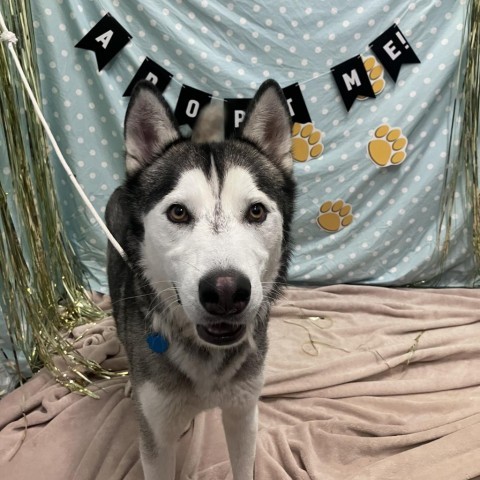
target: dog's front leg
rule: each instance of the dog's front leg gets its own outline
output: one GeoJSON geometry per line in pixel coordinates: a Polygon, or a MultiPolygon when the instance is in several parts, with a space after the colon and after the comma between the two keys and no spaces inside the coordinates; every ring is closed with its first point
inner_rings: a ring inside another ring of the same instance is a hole
{"type": "Polygon", "coordinates": [[[231,407],[223,408],[222,413],[222,417],[234,480],[253,480],[257,429],[258,429],[258,411],[257,402],[246,407],[231,407]]]}
{"type": "Polygon", "coordinates": [[[141,461],[145,480],[175,480],[175,457],[176,453],[175,442],[170,441],[170,444],[156,445],[153,450],[142,435],[140,442],[140,447],[141,461]]]}
{"type": "Polygon", "coordinates": [[[138,389],[138,403],[140,430],[140,451],[145,480],[175,480],[176,444],[196,413],[181,402],[179,398],[162,394],[151,382],[147,382],[138,389]]]}

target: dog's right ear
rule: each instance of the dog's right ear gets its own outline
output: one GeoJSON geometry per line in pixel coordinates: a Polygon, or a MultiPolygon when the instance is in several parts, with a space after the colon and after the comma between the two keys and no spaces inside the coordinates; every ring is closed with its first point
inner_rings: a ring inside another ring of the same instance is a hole
{"type": "Polygon", "coordinates": [[[169,144],[180,138],[181,136],[173,114],[169,106],[155,86],[150,81],[140,81],[135,86],[126,112],[124,133],[126,154],[126,170],[129,175],[152,162],[156,155],[160,154],[165,148],[169,144]]]}

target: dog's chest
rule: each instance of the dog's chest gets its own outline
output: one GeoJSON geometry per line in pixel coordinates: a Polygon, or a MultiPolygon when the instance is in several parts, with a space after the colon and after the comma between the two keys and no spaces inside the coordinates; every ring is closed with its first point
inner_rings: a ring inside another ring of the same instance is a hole
{"type": "Polygon", "coordinates": [[[237,373],[243,368],[248,368],[245,361],[248,355],[248,350],[241,351],[231,359],[225,358],[225,352],[219,351],[215,352],[207,358],[200,359],[190,354],[181,346],[172,346],[169,355],[170,359],[183,374],[188,377],[191,383],[191,395],[195,402],[201,404],[203,408],[211,408],[224,405],[233,402],[244,402],[243,395],[249,398],[253,393],[258,394],[258,389],[263,379],[256,372],[249,376],[247,371],[243,373],[241,381],[237,379],[237,373]]]}

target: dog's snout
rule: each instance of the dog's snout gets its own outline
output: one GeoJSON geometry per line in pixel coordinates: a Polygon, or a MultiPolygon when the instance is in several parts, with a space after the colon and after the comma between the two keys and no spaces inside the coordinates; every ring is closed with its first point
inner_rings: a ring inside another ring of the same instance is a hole
{"type": "Polygon", "coordinates": [[[251,291],[251,284],[248,278],[240,272],[230,271],[215,271],[203,277],[199,283],[199,296],[200,302],[207,312],[213,315],[232,315],[240,313],[246,308],[250,299],[251,291]]]}

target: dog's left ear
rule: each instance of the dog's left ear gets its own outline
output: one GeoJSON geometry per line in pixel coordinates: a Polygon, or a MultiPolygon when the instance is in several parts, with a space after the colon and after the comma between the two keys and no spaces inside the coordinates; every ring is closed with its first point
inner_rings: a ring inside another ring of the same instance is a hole
{"type": "Polygon", "coordinates": [[[152,162],[156,155],[160,154],[165,148],[169,144],[180,138],[181,136],[171,109],[156,87],[150,81],[140,81],[135,86],[126,112],[124,133],[125,139],[126,161],[126,170],[129,175],[152,162]]]}
{"type": "Polygon", "coordinates": [[[293,165],[293,160],[291,154],[291,149],[292,139],[291,134],[292,122],[287,103],[282,90],[275,80],[267,80],[260,87],[250,104],[240,131],[240,136],[255,143],[261,150],[279,166],[288,172],[292,171],[293,165]]]}

